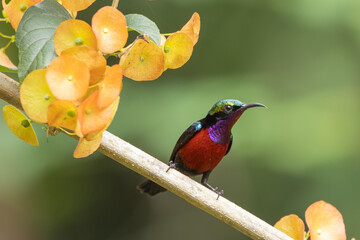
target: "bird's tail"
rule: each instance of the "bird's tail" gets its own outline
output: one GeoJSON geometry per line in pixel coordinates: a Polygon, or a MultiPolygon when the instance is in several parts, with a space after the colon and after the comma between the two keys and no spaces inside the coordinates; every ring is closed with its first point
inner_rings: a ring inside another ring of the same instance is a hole
{"type": "Polygon", "coordinates": [[[148,180],[138,185],[137,188],[141,193],[145,193],[151,195],[149,196],[153,196],[161,192],[167,191],[166,190],[166,189],[157,184],[150,180],[148,180]]]}

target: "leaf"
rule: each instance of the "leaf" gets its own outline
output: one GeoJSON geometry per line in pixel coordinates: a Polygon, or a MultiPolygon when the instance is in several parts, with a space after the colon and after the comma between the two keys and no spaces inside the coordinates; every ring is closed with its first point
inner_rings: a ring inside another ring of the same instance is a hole
{"type": "Polygon", "coordinates": [[[160,46],[161,40],[160,32],[156,24],[145,16],[138,14],[129,14],[125,15],[126,19],[127,27],[141,34],[145,34],[149,35],[150,39],[155,42],[158,46],[160,46]]]}
{"type": "Polygon", "coordinates": [[[19,81],[22,82],[26,75],[32,71],[38,69],[48,66],[50,63],[56,56],[53,39],[55,30],[60,23],[68,19],[72,18],[65,8],[60,5],[56,0],[45,0],[30,7],[25,13],[18,27],[15,37],[15,42],[19,50],[19,62],[18,71],[19,81]]]}
{"type": "Polygon", "coordinates": [[[0,65],[0,72],[7,72],[12,73],[16,73],[19,71],[16,69],[10,68],[0,65]]]}

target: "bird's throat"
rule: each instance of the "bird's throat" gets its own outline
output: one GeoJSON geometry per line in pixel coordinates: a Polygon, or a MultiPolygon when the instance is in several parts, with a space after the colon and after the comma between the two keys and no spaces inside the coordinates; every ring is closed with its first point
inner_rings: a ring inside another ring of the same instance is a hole
{"type": "Polygon", "coordinates": [[[208,131],[210,139],[215,142],[220,144],[225,145],[229,143],[231,134],[231,130],[233,126],[239,118],[241,116],[242,112],[237,112],[227,118],[222,120],[218,120],[217,122],[208,128],[208,131]]]}

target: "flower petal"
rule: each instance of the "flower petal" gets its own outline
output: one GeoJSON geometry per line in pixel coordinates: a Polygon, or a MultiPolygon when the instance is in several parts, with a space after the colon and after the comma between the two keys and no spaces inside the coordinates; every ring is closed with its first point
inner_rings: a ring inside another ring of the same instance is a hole
{"type": "Polygon", "coordinates": [[[120,98],[118,97],[109,107],[111,110],[111,114],[109,119],[108,122],[104,128],[96,132],[90,133],[85,136],[86,139],[88,140],[92,140],[93,138],[97,138],[99,134],[102,135],[105,130],[109,127],[117,111],[118,106],[120,98]]]}
{"type": "Polygon", "coordinates": [[[284,217],[279,220],[274,226],[276,228],[287,235],[295,240],[302,240],[304,239],[304,235],[305,229],[304,222],[296,215],[292,214],[284,217]]]}
{"type": "Polygon", "coordinates": [[[89,7],[95,0],[62,0],[62,5],[67,9],[71,11],[80,11],[85,9],[89,7]]]}
{"type": "Polygon", "coordinates": [[[77,121],[77,109],[74,103],[70,101],[66,100],[56,100],[49,105],[48,112],[48,126],[63,127],[74,131],[76,127],[77,121]]]}
{"type": "Polygon", "coordinates": [[[197,42],[199,37],[200,27],[200,17],[198,13],[196,11],[192,16],[190,20],[186,23],[180,31],[188,35],[191,39],[194,46],[197,42]]]}
{"type": "Polygon", "coordinates": [[[180,67],[184,65],[190,58],[192,54],[193,50],[193,45],[191,40],[189,36],[184,33],[180,32],[177,32],[168,37],[164,45],[165,61],[165,68],[175,69],[180,67]]]}
{"type": "Polygon", "coordinates": [[[96,37],[91,28],[86,22],[79,20],[74,19],[70,19],[61,23],[57,28],[55,32],[54,39],[54,43],[56,54],[60,55],[63,50],[77,46],[87,46],[96,50],[97,48],[97,44],[96,37]]]}
{"type": "Polygon", "coordinates": [[[13,28],[16,30],[19,24],[21,19],[23,16],[25,11],[31,6],[35,4],[36,3],[30,0],[11,0],[7,5],[5,1],[6,0],[2,0],[2,5],[4,9],[4,11],[7,17],[8,17],[13,28]]]}
{"type": "Polygon", "coordinates": [[[97,132],[103,129],[108,125],[111,120],[112,114],[112,105],[109,105],[108,107],[101,109],[97,107],[97,103],[99,94],[99,91],[96,91],[86,99],[82,102],[78,109],[78,116],[81,127],[81,131],[83,135],[91,133],[97,132]]]}
{"type": "Polygon", "coordinates": [[[162,49],[153,42],[148,43],[142,39],[136,40],[136,42],[127,53],[126,55],[122,56],[123,60],[120,63],[123,69],[124,76],[137,81],[142,81],[153,80],[159,77],[162,73],[164,69],[165,61],[165,57],[162,49]]]}
{"type": "Polygon", "coordinates": [[[28,118],[21,112],[16,108],[10,105],[7,105],[3,107],[3,115],[6,123],[11,131],[18,137],[24,141],[32,145],[37,146],[39,145],[35,132],[28,118]]]}
{"type": "Polygon", "coordinates": [[[311,240],[346,240],[345,226],[343,220],[343,218],[341,214],[335,207],[328,203],[323,201],[318,201],[309,206],[305,213],[305,219],[308,226],[310,232],[310,236],[311,240]]]}
{"type": "Polygon", "coordinates": [[[39,69],[34,71],[27,75],[22,84],[20,88],[20,98],[22,106],[27,115],[34,121],[46,123],[47,121],[47,115],[48,107],[55,99],[50,89],[46,80],[46,69],[39,69]]]}
{"type": "Polygon", "coordinates": [[[122,68],[118,65],[114,65],[108,69],[107,70],[104,79],[100,85],[99,90],[98,102],[97,103],[99,108],[104,108],[108,106],[115,101],[118,97],[122,88],[122,79],[123,75],[122,68]]]}
{"type": "Polygon", "coordinates": [[[90,71],[90,85],[93,85],[97,83],[103,79],[106,68],[106,59],[96,50],[87,46],[78,46],[76,47],[70,48],[65,50],[60,54],[63,55],[69,55],[85,63],[88,67],[90,71]]]}
{"type": "Polygon", "coordinates": [[[46,72],[46,78],[50,88],[55,97],[61,100],[70,100],[70,101],[79,99],[85,95],[88,89],[89,85],[90,73],[89,69],[86,64],[78,60],[74,57],[65,54],[55,58],[49,66],[46,72]]]}
{"type": "Polygon", "coordinates": [[[90,140],[88,140],[85,138],[80,138],[77,146],[73,154],[74,158],[81,158],[89,156],[91,154],[97,150],[101,143],[102,137],[102,135],[98,135],[97,137],[90,140]]]}
{"type": "Polygon", "coordinates": [[[8,68],[16,68],[16,67],[11,61],[4,51],[4,49],[0,49],[0,65],[3,66],[7,67],[8,68]]]}
{"type": "Polygon", "coordinates": [[[98,47],[101,52],[106,53],[112,53],[119,50],[124,47],[127,41],[128,35],[125,16],[117,9],[109,6],[105,6],[96,12],[92,19],[92,27],[97,39],[98,43],[98,47]]]}

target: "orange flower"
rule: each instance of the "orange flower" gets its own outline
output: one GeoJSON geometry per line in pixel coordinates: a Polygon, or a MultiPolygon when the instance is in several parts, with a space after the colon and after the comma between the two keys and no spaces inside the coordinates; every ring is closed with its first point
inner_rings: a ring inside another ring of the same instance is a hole
{"type": "Polygon", "coordinates": [[[166,41],[164,45],[165,61],[165,68],[175,69],[180,67],[184,65],[190,58],[192,54],[193,50],[193,45],[192,41],[188,35],[184,33],[180,32],[178,32],[169,36],[166,41]]]}
{"type": "Polygon", "coordinates": [[[83,10],[89,7],[95,0],[62,0],[62,5],[67,9],[74,12],[83,10]]]}
{"type": "Polygon", "coordinates": [[[124,47],[127,41],[128,35],[125,16],[117,9],[109,6],[105,6],[96,12],[92,19],[92,28],[96,36],[98,43],[98,47],[101,52],[106,53],[112,53],[119,50],[124,47]]]}
{"type": "Polygon", "coordinates": [[[49,85],[51,91],[55,97],[61,100],[69,100],[71,101],[79,99],[85,95],[89,86],[90,73],[88,68],[86,64],[78,60],[74,57],[65,54],[55,58],[49,66],[46,72],[46,78],[49,85]]]}
{"type": "Polygon", "coordinates": [[[295,240],[302,240],[304,239],[304,235],[305,227],[303,222],[297,215],[291,214],[280,219],[274,226],[276,228],[295,240]]]}
{"type": "Polygon", "coordinates": [[[117,65],[114,65],[108,69],[105,74],[104,80],[102,82],[99,87],[99,93],[97,105],[100,108],[104,108],[108,106],[115,101],[118,97],[122,88],[122,76],[123,78],[121,66],[117,65]]]}
{"type": "Polygon", "coordinates": [[[63,127],[73,131],[75,130],[77,122],[77,109],[74,103],[70,101],[66,100],[56,100],[49,105],[48,112],[48,126],[63,127]]]}
{"type": "MultiPolygon", "coordinates": [[[[309,229],[310,239],[313,240],[346,240],[345,226],[343,220],[341,213],[332,205],[323,201],[318,201],[309,206],[305,213],[305,217],[307,225],[309,229]]],[[[304,237],[304,223],[298,216],[294,215],[288,215],[279,220],[275,225],[275,227],[289,236],[296,240],[308,239],[304,237]]]]}
{"type": "Polygon", "coordinates": [[[15,30],[16,30],[19,24],[22,17],[23,17],[24,13],[28,8],[36,3],[31,0],[11,0],[7,5],[5,1],[6,0],[2,0],[2,5],[4,9],[4,11],[9,19],[12,26],[15,30]]]}
{"type": "Polygon", "coordinates": [[[98,135],[97,137],[90,140],[88,140],[85,138],[80,138],[77,146],[73,154],[74,158],[80,158],[89,156],[91,154],[97,150],[101,143],[102,137],[102,135],[98,135]]]}
{"type": "Polygon", "coordinates": [[[103,79],[106,68],[106,59],[103,57],[104,56],[94,49],[87,46],[77,46],[79,47],[75,47],[64,50],[61,54],[62,55],[68,55],[73,57],[80,61],[81,61],[87,65],[90,71],[90,85],[93,85],[97,83],[103,79]]]}
{"type": "Polygon", "coordinates": [[[188,35],[191,39],[194,46],[197,42],[199,37],[200,27],[200,17],[198,13],[196,11],[192,16],[190,20],[186,23],[180,31],[188,35]]]}
{"type": "MultiPolygon", "coordinates": [[[[111,120],[113,108],[112,104],[102,109],[98,108],[97,103],[98,102],[99,90],[91,95],[81,103],[78,109],[78,117],[81,127],[81,131],[83,135],[91,133],[97,132],[103,129],[108,125],[111,120]]],[[[113,102],[117,106],[119,97],[113,102]]]]}
{"type": "Polygon", "coordinates": [[[27,75],[22,84],[20,90],[20,98],[22,106],[24,110],[29,117],[35,121],[45,123],[47,122],[47,115],[48,107],[55,99],[50,89],[46,80],[46,69],[39,69],[34,71],[27,75]]]}
{"type": "Polygon", "coordinates": [[[162,73],[164,69],[165,62],[165,58],[162,49],[153,42],[147,42],[143,39],[139,39],[124,56],[122,56],[123,59],[119,62],[123,69],[124,76],[134,80],[139,81],[153,80],[159,77],[162,73]]]}
{"type": "Polygon", "coordinates": [[[319,201],[309,206],[305,213],[305,217],[307,225],[308,225],[310,234],[311,240],[346,240],[345,226],[344,225],[343,218],[341,214],[335,207],[330,204],[323,201],[319,201]]]}
{"type": "Polygon", "coordinates": [[[70,19],[61,23],[57,28],[55,32],[54,39],[55,52],[60,55],[63,50],[77,46],[87,46],[94,49],[97,49],[97,44],[96,37],[91,28],[86,22],[79,20],[74,19],[70,19]]]}
{"type": "Polygon", "coordinates": [[[16,67],[11,61],[5,53],[4,49],[0,49],[0,65],[3,66],[7,67],[8,68],[16,68],[16,67]]]}
{"type": "Polygon", "coordinates": [[[117,111],[118,106],[120,97],[119,99],[119,96],[109,107],[111,110],[111,114],[109,119],[106,125],[103,129],[101,129],[96,132],[90,133],[85,136],[85,138],[89,141],[98,137],[98,135],[102,135],[105,130],[109,127],[117,111]]]}
{"type": "Polygon", "coordinates": [[[40,145],[39,144],[34,130],[30,122],[30,121],[24,114],[14,107],[10,105],[8,105],[3,107],[3,115],[6,123],[10,130],[18,137],[29,144],[36,146],[40,145]]]}

